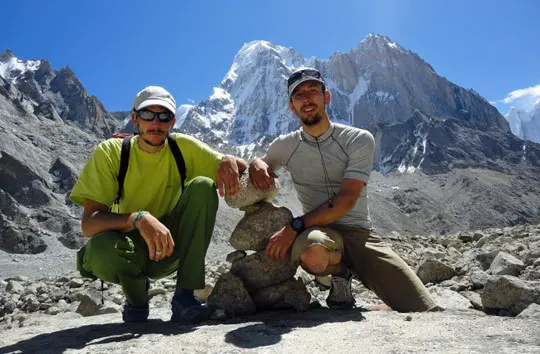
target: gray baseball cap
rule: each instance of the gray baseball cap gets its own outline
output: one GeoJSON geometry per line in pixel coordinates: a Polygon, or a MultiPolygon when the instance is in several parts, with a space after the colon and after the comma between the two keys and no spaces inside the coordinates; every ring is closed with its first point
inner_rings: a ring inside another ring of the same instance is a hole
{"type": "Polygon", "coordinates": [[[157,86],[148,86],[138,93],[135,97],[133,105],[133,110],[139,110],[152,105],[157,105],[161,106],[165,108],[174,114],[176,114],[176,103],[174,98],[168,91],[161,87],[157,86]]]}
{"type": "Polygon", "coordinates": [[[319,71],[313,68],[302,68],[292,73],[289,77],[287,82],[288,90],[288,95],[290,99],[292,94],[297,87],[304,82],[309,81],[316,81],[326,85],[324,80],[321,75],[319,71]]]}

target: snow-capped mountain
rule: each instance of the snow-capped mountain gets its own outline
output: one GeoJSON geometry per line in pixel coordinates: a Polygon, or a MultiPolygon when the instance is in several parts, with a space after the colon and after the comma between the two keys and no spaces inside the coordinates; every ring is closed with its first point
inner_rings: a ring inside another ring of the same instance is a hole
{"type": "Polygon", "coordinates": [[[535,142],[540,143],[540,100],[532,109],[528,111],[520,108],[512,107],[505,116],[510,125],[512,133],[523,139],[535,142]]]}
{"type": "MultiPolygon", "coordinates": [[[[539,183],[540,144],[521,140],[510,132],[508,122],[475,91],[462,89],[439,76],[415,54],[390,41],[387,37],[370,35],[348,53],[336,53],[327,60],[306,59],[293,50],[262,41],[247,43],[236,56],[229,71],[210,97],[197,105],[182,105],[177,110],[177,129],[192,134],[223,152],[229,151],[249,157],[260,153],[275,136],[298,128],[298,121],[287,109],[286,78],[296,67],[313,66],[322,71],[334,98],[328,108],[333,121],[359,126],[370,130],[376,138],[375,165],[375,176],[370,193],[376,226],[385,229],[427,233],[437,230],[442,232],[488,225],[504,226],[537,221],[540,202],[536,197],[539,183]]],[[[80,208],[68,201],[67,196],[90,153],[98,142],[122,126],[125,131],[133,131],[128,111],[109,113],[96,97],[90,96],[70,68],[54,70],[46,60],[21,60],[6,50],[0,56],[0,250],[12,253],[40,253],[51,244],[59,243],[70,248],[80,247],[80,208]]],[[[220,219],[216,229],[217,234],[234,229],[229,216],[220,219]]],[[[282,178],[285,193],[280,201],[291,200],[291,181],[282,178]]]]}
{"type": "Polygon", "coordinates": [[[280,134],[286,133],[298,127],[298,121],[289,111],[287,104],[286,79],[295,70],[301,67],[315,67],[321,71],[332,94],[332,100],[328,108],[333,121],[365,128],[373,127],[379,124],[391,124],[403,122],[412,116],[416,110],[438,117],[449,117],[465,121],[474,121],[509,132],[509,125],[500,113],[476,92],[459,87],[440,76],[416,54],[405,49],[385,36],[369,35],[347,53],[335,53],[327,60],[312,58],[307,59],[291,48],[287,48],[264,41],[255,41],[245,44],[237,54],[229,71],[210,97],[196,106],[182,106],[177,128],[222,146],[230,144],[239,146],[246,155],[280,134]]]}
{"type": "Polygon", "coordinates": [[[63,68],[57,71],[53,69],[47,60],[20,60],[10,50],[0,53],[0,76],[16,88],[28,98],[28,109],[33,113],[54,121],[62,121],[72,123],[82,128],[87,128],[99,136],[105,137],[110,136],[116,130],[119,123],[105,108],[97,98],[88,94],[82,84],[69,67],[63,68]]]}

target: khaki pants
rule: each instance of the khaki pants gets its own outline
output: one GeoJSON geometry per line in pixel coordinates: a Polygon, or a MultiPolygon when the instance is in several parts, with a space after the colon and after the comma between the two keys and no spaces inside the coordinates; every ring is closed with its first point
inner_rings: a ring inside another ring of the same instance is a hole
{"type": "MultiPolygon", "coordinates": [[[[401,312],[418,312],[438,309],[437,305],[419,278],[405,262],[385,244],[379,236],[373,231],[334,223],[326,226],[338,232],[342,236],[344,247],[343,260],[356,277],[369,289],[376,293],[378,297],[394,310],[401,312]]],[[[295,253],[300,253],[309,246],[302,242],[302,250],[297,249],[295,253]]],[[[333,233],[326,233],[331,239],[333,233]]]]}

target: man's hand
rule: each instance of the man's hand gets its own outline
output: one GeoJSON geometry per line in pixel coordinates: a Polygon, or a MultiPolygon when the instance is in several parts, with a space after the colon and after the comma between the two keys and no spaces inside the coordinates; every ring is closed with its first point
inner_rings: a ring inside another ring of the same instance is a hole
{"type": "Polygon", "coordinates": [[[148,247],[150,259],[157,262],[172,255],[175,246],[174,241],[168,228],[152,215],[146,212],[141,218],[138,223],[139,231],[146,243],[148,247]]]}
{"type": "Polygon", "coordinates": [[[275,260],[285,260],[287,251],[291,246],[296,238],[297,234],[289,225],[287,225],[273,235],[270,239],[267,245],[266,249],[266,253],[269,258],[275,260]]]}
{"type": "Polygon", "coordinates": [[[261,159],[255,159],[250,163],[249,170],[250,177],[253,187],[256,189],[264,191],[270,189],[273,185],[272,178],[279,178],[270,167],[261,159]]]}
{"type": "Polygon", "coordinates": [[[225,191],[229,196],[233,196],[239,191],[240,185],[239,178],[240,174],[246,166],[246,163],[242,160],[230,155],[224,155],[219,165],[217,173],[217,179],[219,193],[222,198],[225,194],[225,191]]]}

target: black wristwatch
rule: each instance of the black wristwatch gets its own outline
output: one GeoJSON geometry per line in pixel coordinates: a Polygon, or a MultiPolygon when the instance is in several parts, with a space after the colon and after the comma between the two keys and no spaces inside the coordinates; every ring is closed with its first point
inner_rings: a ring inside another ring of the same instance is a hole
{"type": "Polygon", "coordinates": [[[293,218],[290,225],[291,225],[292,229],[298,233],[296,234],[299,234],[305,230],[305,225],[304,221],[302,217],[295,217],[297,218],[293,218]]]}

